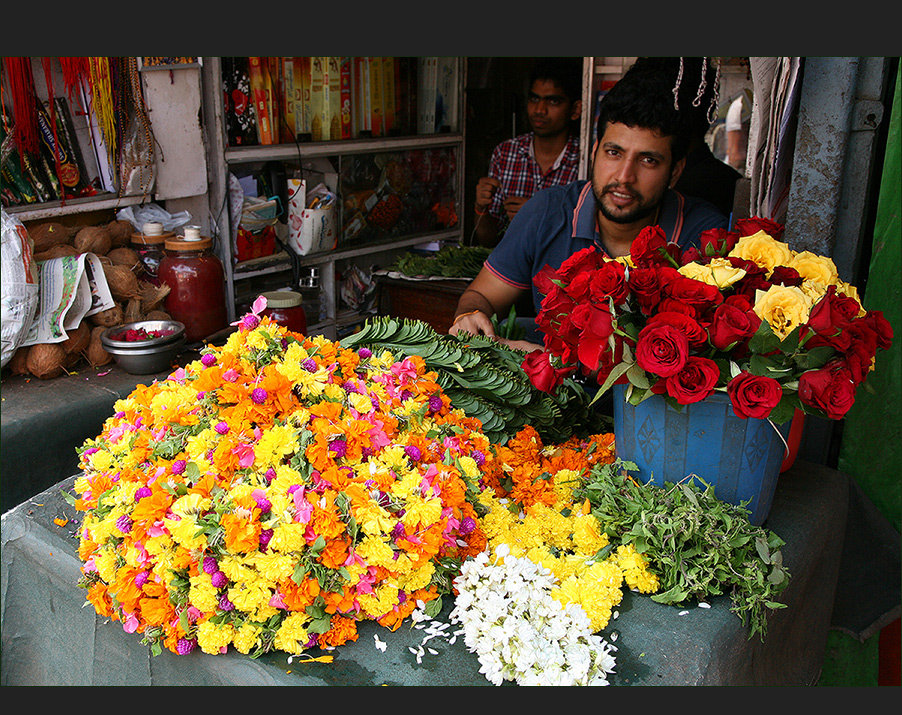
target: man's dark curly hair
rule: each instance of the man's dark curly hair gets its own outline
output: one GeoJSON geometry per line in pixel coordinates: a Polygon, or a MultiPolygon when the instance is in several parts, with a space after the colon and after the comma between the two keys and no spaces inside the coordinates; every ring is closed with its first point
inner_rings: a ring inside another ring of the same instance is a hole
{"type": "Polygon", "coordinates": [[[582,98],[582,58],[570,57],[545,57],[539,59],[530,76],[529,83],[530,89],[536,80],[550,80],[561,89],[572,103],[582,98]]]}
{"type": "Polygon", "coordinates": [[[691,135],[689,113],[678,111],[674,106],[673,89],[677,82],[679,58],[660,58],[676,62],[637,62],[607,93],[602,100],[597,127],[599,141],[603,136],[608,123],[621,123],[628,126],[654,130],[664,136],[671,137],[671,150],[674,163],[686,155],[691,135]]]}

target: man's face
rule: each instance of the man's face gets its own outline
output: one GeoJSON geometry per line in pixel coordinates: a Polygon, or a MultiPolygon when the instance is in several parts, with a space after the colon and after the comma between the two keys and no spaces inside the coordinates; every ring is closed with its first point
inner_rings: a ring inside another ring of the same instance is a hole
{"type": "Polygon", "coordinates": [[[667,188],[677,180],[685,162],[681,160],[673,166],[671,148],[671,138],[659,134],[654,130],[632,127],[619,123],[609,123],[598,143],[593,164],[592,186],[598,208],[606,219],[619,224],[627,224],[639,221],[653,214],[660,203],[667,188]]]}
{"type": "Polygon", "coordinates": [[[554,136],[564,133],[569,133],[570,122],[579,118],[581,109],[581,101],[571,102],[560,87],[550,80],[535,80],[527,97],[527,114],[532,131],[538,136],[543,137],[554,136]]]}

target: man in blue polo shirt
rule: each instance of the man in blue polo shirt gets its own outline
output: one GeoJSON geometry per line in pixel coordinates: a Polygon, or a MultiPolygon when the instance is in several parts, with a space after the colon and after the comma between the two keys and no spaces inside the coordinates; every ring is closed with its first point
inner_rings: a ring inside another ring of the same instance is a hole
{"type": "MultiPolygon", "coordinates": [[[[461,296],[450,333],[464,332],[494,336],[491,316],[504,317],[523,292],[531,290],[537,314],[543,297],[533,285],[533,278],[546,264],[555,268],[576,251],[594,245],[612,257],[628,255],[632,241],[646,226],[659,225],[669,238],[681,246],[698,245],[698,237],[705,229],[728,228],[728,219],[711,204],[682,195],[672,189],[684,167],[689,138],[686,116],[675,109],[672,90],[676,80],[660,74],[628,72],[606,95],[601,106],[591,180],[541,190],[523,206],[473,282],[461,296]]],[[[524,341],[508,342],[514,347],[530,350],[542,348],[543,337],[532,324],[524,341]]]]}

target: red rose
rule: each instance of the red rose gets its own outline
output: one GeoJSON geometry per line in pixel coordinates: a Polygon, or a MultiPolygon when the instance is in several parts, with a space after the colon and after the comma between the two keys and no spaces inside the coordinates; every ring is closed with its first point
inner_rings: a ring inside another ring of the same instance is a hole
{"type": "Polygon", "coordinates": [[[662,286],[680,275],[675,269],[666,267],[636,267],[629,272],[628,285],[634,296],[642,313],[649,316],[661,299],[662,286]]]}
{"type": "Polygon", "coordinates": [[[640,368],[659,377],[668,377],[676,373],[683,368],[689,356],[689,342],[685,333],[671,325],[664,323],[663,324],[647,326],[640,331],[635,350],[636,361],[640,368]]]}
{"type": "Polygon", "coordinates": [[[548,295],[553,290],[558,289],[558,285],[553,281],[558,280],[558,275],[556,270],[552,269],[550,265],[546,264],[533,278],[533,284],[541,295],[548,295]]]}
{"type": "Polygon", "coordinates": [[[629,294],[629,287],[626,280],[626,269],[622,263],[615,261],[607,261],[603,266],[591,274],[590,299],[595,302],[606,302],[612,298],[615,305],[620,305],[626,300],[629,294]]]}
{"type": "Polygon", "coordinates": [[[735,414],[741,418],[749,418],[766,419],[782,398],[782,390],[780,384],[772,378],[754,375],[744,370],[727,384],[727,391],[735,414]]]}
{"type": "Polygon", "coordinates": [[[717,286],[680,275],[667,284],[664,291],[665,295],[674,299],[697,307],[703,310],[706,308],[723,302],[723,296],[717,286]]]}
{"type": "Polygon", "coordinates": [[[821,410],[831,419],[842,419],[855,402],[855,387],[849,370],[845,368],[841,361],[833,361],[820,369],[806,371],[800,376],[798,392],[800,400],[805,404],[821,410]]]}
{"type": "Polygon", "coordinates": [[[720,376],[720,371],[716,364],[711,359],[695,356],[690,356],[685,365],[679,372],[666,378],[665,384],[667,394],[676,399],[679,404],[686,405],[703,400],[711,394],[720,376]]]}
{"type": "Polygon", "coordinates": [[[709,329],[711,344],[720,351],[725,351],[731,348],[734,344],[746,341],[752,337],[761,325],[761,318],[749,307],[744,309],[730,302],[725,302],[715,309],[709,329]]]}
{"type": "Polygon", "coordinates": [[[649,318],[647,326],[662,324],[668,324],[678,329],[685,334],[691,347],[698,347],[704,345],[707,341],[707,333],[695,318],[693,314],[691,315],[682,310],[674,310],[670,311],[662,311],[649,318]]]}
{"type": "Polygon", "coordinates": [[[799,286],[803,283],[803,279],[797,269],[787,266],[776,266],[771,273],[769,280],[773,285],[794,286],[799,286]]]}
{"type": "Polygon", "coordinates": [[[736,220],[735,228],[741,237],[754,235],[760,231],[764,231],[768,235],[777,240],[782,237],[784,226],[768,218],[756,217],[751,218],[736,220]]]}
{"type": "Polygon", "coordinates": [[[555,368],[551,362],[552,356],[549,352],[538,350],[527,353],[521,366],[529,377],[531,382],[535,388],[543,392],[552,393],[563,381],[568,374],[573,371],[575,367],[555,368]]]}
{"type": "Polygon", "coordinates": [[[630,255],[635,266],[647,267],[652,265],[669,263],[668,257],[670,253],[668,248],[666,235],[660,227],[656,225],[643,228],[633,241],[630,248],[630,255]]]}
{"type": "Polygon", "coordinates": [[[590,370],[597,369],[602,354],[608,347],[608,340],[613,333],[613,319],[607,306],[583,303],[576,306],[571,315],[572,324],[580,330],[577,348],[577,354],[580,362],[590,370]]]}
{"type": "Polygon", "coordinates": [[[704,230],[699,236],[700,248],[701,255],[707,258],[726,256],[736,245],[740,237],[738,233],[721,228],[704,230]]]}
{"type": "Polygon", "coordinates": [[[604,256],[593,246],[582,249],[564,260],[557,272],[557,277],[565,283],[569,283],[573,277],[585,271],[592,271],[600,267],[604,261],[604,256]]]}
{"type": "MultiPolygon", "coordinates": [[[[886,319],[883,312],[879,310],[871,310],[862,319],[874,330],[876,337],[877,347],[883,350],[889,350],[893,337],[893,329],[890,323],[886,319]]],[[[855,300],[848,299],[852,302],[855,300]]]]}

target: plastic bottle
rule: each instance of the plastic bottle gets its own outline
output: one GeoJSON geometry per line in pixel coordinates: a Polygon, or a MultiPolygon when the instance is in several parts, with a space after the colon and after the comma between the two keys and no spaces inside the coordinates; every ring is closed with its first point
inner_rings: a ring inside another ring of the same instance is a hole
{"type": "Polygon", "coordinates": [[[174,319],[184,324],[186,341],[190,343],[204,340],[227,326],[227,315],[224,282],[224,271],[221,261],[212,251],[212,238],[200,236],[200,227],[187,225],[184,236],[171,237],[165,241],[165,256],[161,262],[158,273],[160,281],[171,288],[165,299],[164,309],[174,319]]]}

